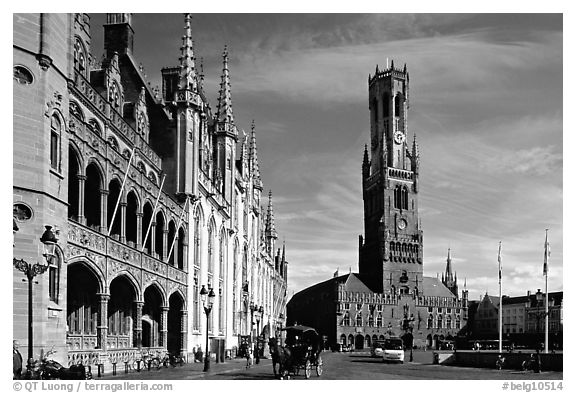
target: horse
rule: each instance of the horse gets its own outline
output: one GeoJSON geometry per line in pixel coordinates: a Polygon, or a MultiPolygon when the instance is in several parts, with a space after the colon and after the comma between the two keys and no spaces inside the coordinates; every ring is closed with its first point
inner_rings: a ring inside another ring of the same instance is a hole
{"type": "Polygon", "coordinates": [[[288,376],[288,372],[291,366],[292,356],[290,349],[286,348],[279,345],[277,338],[271,337],[268,342],[272,361],[274,376],[282,379],[286,376],[288,376]],[[276,365],[280,366],[279,367],[277,372],[276,365]]]}

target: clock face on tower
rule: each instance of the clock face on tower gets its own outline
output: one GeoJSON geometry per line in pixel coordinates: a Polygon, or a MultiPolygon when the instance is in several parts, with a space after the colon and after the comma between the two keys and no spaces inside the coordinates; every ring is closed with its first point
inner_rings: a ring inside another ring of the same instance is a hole
{"type": "Polygon", "coordinates": [[[405,229],[407,225],[407,223],[405,219],[400,219],[397,224],[398,228],[401,230],[405,229]]]}
{"type": "Polygon", "coordinates": [[[396,131],[394,135],[394,140],[396,144],[400,144],[404,142],[405,137],[403,133],[399,131],[396,131]]]}

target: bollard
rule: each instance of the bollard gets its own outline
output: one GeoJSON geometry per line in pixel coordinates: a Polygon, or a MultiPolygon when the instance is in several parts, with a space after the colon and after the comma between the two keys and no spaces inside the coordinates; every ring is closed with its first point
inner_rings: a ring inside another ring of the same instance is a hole
{"type": "Polygon", "coordinates": [[[128,372],[128,363],[129,363],[128,361],[124,361],[125,367],[125,374],[129,373],[128,372]]]}
{"type": "Polygon", "coordinates": [[[151,368],[151,360],[148,360],[147,368],[149,372],[151,368]]]}
{"type": "Polygon", "coordinates": [[[112,364],[112,375],[115,376],[116,376],[116,371],[117,363],[115,362],[113,363],[112,364]]]}
{"type": "Polygon", "coordinates": [[[104,364],[101,363],[97,365],[98,368],[97,377],[100,378],[104,372],[104,364]]]}

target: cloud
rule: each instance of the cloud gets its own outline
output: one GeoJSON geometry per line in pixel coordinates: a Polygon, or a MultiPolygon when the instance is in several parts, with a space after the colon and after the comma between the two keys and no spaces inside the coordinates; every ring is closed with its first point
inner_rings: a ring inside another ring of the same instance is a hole
{"type": "Polygon", "coordinates": [[[557,148],[551,145],[543,147],[534,147],[530,149],[516,151],[512,154],[494,157],[487,160],[483,163],[483,168],[493,171],[498,169],[506,173],[527,173],[542,176],[550,173],[556,170],[562,164],[562,154],[553,151],[557,148]]]}

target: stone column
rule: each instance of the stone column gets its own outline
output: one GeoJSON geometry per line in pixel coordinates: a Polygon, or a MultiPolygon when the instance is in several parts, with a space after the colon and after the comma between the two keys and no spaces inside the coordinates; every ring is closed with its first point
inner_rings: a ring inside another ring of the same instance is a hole
{"type": "Polygon", "coordinates": [[[183,266],[183,270],[187,272],[189,271],[188,268],[188,245],[185,241],[183,244],[182,252],[183,266]]]}
{"type": "Polygon", "coordinates": [[[105,352],[107,348],[108,317],[108,302],[111,295],[104,293],[97,293],[97,296],[99,296],[99,311],[97,329],[97,340],[98,346],[101,350],[105,352]]]}
{"type": "Polygon", "coordinates": [[[135,318],[134,329],[135,345],[139,350],[142,345],[142,313],[144,302],[138,300],[134,302],[135,304],[135,318]]]}
{"type": "Polygon", "coordinates": [[[86,220],[84,214],[84,202],[85,186],[85,182],[88,176],[84,175],[79,175],[77,176],[78,180],[78,188],[79,186],[78,195],[78,222],[84,225],[86,224],[86,220]]]}
{"type": "Polygon", "coordinates": [[[101,233],[106,234],[106,236],[108,231],[107,222],[107,200],[109,192],[110,191],[102,189],[100,190],[101,196],[101,214],[100,221],[101,233]]]}
{"type": "Polygon", "coordinates": [[[168,322],[168,315],[169,307],[162,307],[161,309],[160,328],[160,339],[159,346],[166,348],[167,346],[167,334],[168,328],[167,330],[168,322]]]}
{"type": "Polygon", "coordinates": [[[181,355],[186,356],[186,355],[188,351],[187,335],[188,319],[188,314],[187,310],[183,309],[181,311],[181,320],[180,341],[181,345],[180,352],[181,355]]]}
{"type": "Polygon", "coordinates": [[[163,243],[163,248],[164,249],[160,250],[160,256],[159,254],[160,259],[166,262],[169,262],[165,259],[167,259],[168,250],[171,245],[172,244],[168,244],[168,229],[165,228],[162,234],[163,238],[162,245],[163,243]]]}
{"type": "MultiPolygon", "coordinates": [[[[176,232],[173,241],[174,244],[172,250],[172,258],[174,262],[173,266],[178,267],[178,263],[179,251],[178,253],[179,239],[178,232],[176,232]]],[[[170,251],[170,247],[172,247],[172,242],[168,247],[168,252],[170,251]]]]}
{"type": "Polygon", "coordinates": [[[119,205],[120,208],[117,214],[121,215],[120,216],[120,235],[119,240],[124,243],[126,240],[126,208],[127,204],[125,201],[121,201],[119,205]]]}
{"type": "Polygon", "coordinates": [[[150,239],[150,255],[154,255],[156,251],[155,249],[156,247],[156,224],[155,220],[154,220],[151,226],[149,235],[148,235],[150,239]]]}
{"type": "Polygon", "coordinates": [[[142,212],[138,212],[136,213],[137,221],[137,227],[136,248],[141,251],[143,238],[142,237],[142,222],[143,214],[142,212]]]}

